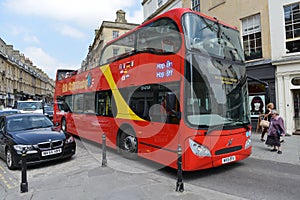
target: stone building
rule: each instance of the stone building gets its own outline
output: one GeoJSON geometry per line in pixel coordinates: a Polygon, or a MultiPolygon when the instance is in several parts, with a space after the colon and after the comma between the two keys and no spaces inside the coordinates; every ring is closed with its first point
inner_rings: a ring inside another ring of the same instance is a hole
{"type": "MultiPolygon", "coordinates": [[[[89,50],[86,59],[82,62],[81,69],[81,70],[85,71],[85,70],[93,68],[99,65],[101,52],[102,48],[106,45],[106,43],[135,28],[140,24],[128,23],[125,16],[127,14],[122,10],[118,10],[116,13],[116,18],[114,22],[110,21],[103,21],[100,27],[100,28],[95,30],[95,35],[93,43],[89,46],[89,50]]],[[[113,51],[118,51],[118,49],[114,49],[113,51]]],[[[118,52],[112,52],[112,54],[116,53],[118,52]]]]}
{"type": "Polygon", "coordinates": [[[48,77],[48,75],[40,69],[35,66],[33,66],[32,62],[21,53],[13,48],[13,45],[7,45],[0,37],[0,105],[4,105],[6,107],[14,106],[16,100],[35,99],[49,101],[53,100],[54,86],[54,81],[48,77]]]}

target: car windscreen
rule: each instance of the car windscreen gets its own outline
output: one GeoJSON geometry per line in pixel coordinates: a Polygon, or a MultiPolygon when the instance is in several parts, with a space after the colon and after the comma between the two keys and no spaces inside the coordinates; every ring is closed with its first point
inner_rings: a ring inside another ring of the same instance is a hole
{"type": "Polygon", "coordinates": [[[53,107],[49,107],[51,106],[47,107],[49,106],[45,107],[44,108],[44,109],[45,112],[49,112],[53,111],[53,107]]]}
{"type": "Polygon", "coordinates": [[[9,118],[8,117],[7,124],[7,131],[19,131],[33,129],[50,127],[53,126],[52,122],[46,117],[42,115],[33,115],[29,116],[25,115],[27,116],[17,116],[9,118]]]}
{"type": "Polygon", "coordinates": [[[42,102],[27,101],[25,102],[17,102],[17,109],[22,110],[33,110],[42,109],[42,102]]]}

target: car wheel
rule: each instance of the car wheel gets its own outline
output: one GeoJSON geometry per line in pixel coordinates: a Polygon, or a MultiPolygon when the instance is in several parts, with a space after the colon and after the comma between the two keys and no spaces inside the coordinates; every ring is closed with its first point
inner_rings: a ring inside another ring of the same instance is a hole
{"type": "Polygon", "coordinates": [[[8,168],[12,170],[15,169],[16,169],[17,165],[16,166],[15,160],[10,149],[7,149],[6,154],[6,163],[8,168]]]}
{"type": "Polygon", "coordinates": [[[67,130],[67,126],[65,118],[63,118],[61,124],[61,128],[65,133],[67,130]]]}
{"type": "Polygon", "coordinates": [[[132,159],[136,159],[137,157],[138,148],[138,144],[137,139],[134,132],[131,128],[129,128],[124,130],[119,134],[121,134],[120,136],[119,145],[119,149],[122,155],[127,158],[132,159]]]}

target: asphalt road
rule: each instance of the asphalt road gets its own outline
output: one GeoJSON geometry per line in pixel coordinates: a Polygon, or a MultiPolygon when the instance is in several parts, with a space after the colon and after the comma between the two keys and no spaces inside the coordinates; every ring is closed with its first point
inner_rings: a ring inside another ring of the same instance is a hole
{"type": "MultiPolygon", "coordinates": [[[[271,161],[249,158],[241,162],[216,168],[201,171],[184,173],[184,183],[188,183],[197,186],[241,197],[248,199],[283,200],[300,200],[300,170],[299,165],[296,165],[271,161]]],[[[163,176],[168,176],[172,178],[176,177],[175,173],[166,168],[157,172],[163,176]]]]}
{"type": "MultiPolygon", "coordinates": [[[[252,158],[250,157],[244,161],[216,168],[194,172],[186,172],[182,175],[185,186],[187,192],[191,186],[218,192],[221,194],[229,194],[237,198],[274,200],[291,199],[299,200],[300,196],[300,174],[299,165],[290,164],[252,158]]],[[[100,145],[83,141],[78,141],[76,155],[71,160],[60,161],[36,166],[28,168],[28,175],[29,191],[34,191],[35,195],[33,199],[39,199],[38,195],[47,190],[51,194],[57,190],[57,184],[61,184],[70,188],[70,184],[74,184],[74,189],[79,187],[85,188],[84,184],[79,181],[75,183],[68,181],[76,178],[80,180],[80,176],[83,176],[82,181],[85,181],[84,173],[88,172],[88,177],[98,177],[108,172],[101,171],[101,158],[102,152],[100,145]]],[[[147,174],[154,177],[161,177],[161,180],[155,178],[154,182],[160,182],[165,185],[168,179],[168,188],[175,189],[177,171],[143,159],[136,161],[126,159],[122,157],[113,150],[107,150],[107,156],[108,164],[111,169],[121,172],[122,176],[135,176],[139,179],[140,175],[147,174]]],[[[7,169],[4,161],[0,160],[0,191],[13,192],[19,193],[20,179],[21,174],[19,170],[11,171],[7,169]]],[[[0,193],[0,199],[4,199],[5,195],[0,193]]],[[[32,199],[31,195],[28,195],[28,199],[32,199]]],[[[97,182],[100,188],[102,183],[97,182]]],[[[179,196],[180,199],[185,196],[179,196]]]]}

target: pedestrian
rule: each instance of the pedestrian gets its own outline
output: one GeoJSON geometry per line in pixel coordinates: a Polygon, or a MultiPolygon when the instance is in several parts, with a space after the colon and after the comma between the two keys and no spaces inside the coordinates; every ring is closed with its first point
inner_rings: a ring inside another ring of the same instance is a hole
{"type": "Polygon", "coordinates": [[[266,144],[271,146],[274,147],[270,150],[273,152],[276,152],[276,150],[278,154],[282,154],[281,146],[280,137],[281,136],[285,135],[285,129],[284,122],[283,118],[279,116],[279,113],[275,110],[273,109],[271,112],[272,118],[271,116],[270,126],[268,132],[267,141],[266,139],[266,144]]]}
{"type": "MultiPolygon", "coordinates": [[[[267,108],[266,110],[263,118],[264,120],[268,120],[270,123],[271,119],[271,112],[274,108],[274,104],[273,103],[269,103],[267,104],[267,108]]],[[[261,141],[264,142],[265,142],[264,136],[266,132],[267,134],[269,127],[263,127],[261,135],[261,141]]]]}

